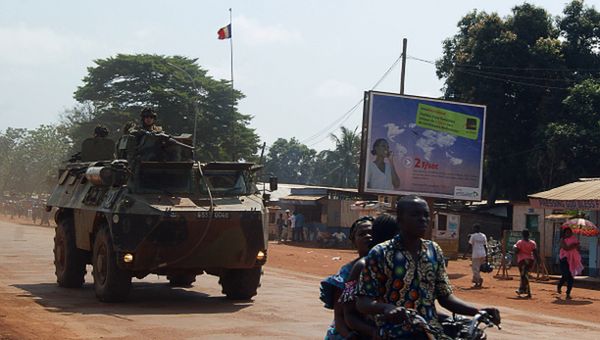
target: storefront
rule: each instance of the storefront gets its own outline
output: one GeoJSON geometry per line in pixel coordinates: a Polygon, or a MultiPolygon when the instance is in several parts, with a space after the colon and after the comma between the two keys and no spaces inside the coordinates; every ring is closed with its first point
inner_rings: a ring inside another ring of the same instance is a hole
{"type": "MultiPolygon", "coordinates": [[[[600,221],[600,178],[583,179],[546,191],[529,195],[530,203],[533,209],[541,209],[544,217],[542,224],[539,228],[541,236],[541,249],[545,252],[546,257],[551,257],[553,267],[558,261],[560,225],[568,218],[575,215],[583,215],[597,226],[600,221]]],[[[600,245],[596,236],[589,237],[578,235],[580,241],[582,258],[584,266],[584,275],[595,276],[600,276],[599,266],[600,262],[600,245]]]]}

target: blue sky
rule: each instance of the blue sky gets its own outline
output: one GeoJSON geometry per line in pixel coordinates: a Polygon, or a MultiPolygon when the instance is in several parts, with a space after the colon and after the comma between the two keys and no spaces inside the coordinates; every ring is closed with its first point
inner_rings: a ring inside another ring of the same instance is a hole
{"type": "MultiPolygon", "coordinates": [[[[441,56],[443,40],[455,34],[457,21],[470,10],[475,9],[507,15],[512,7],[523,2],[506,0],[466,1],[327,1],[323,0],[283,1],[268,0],[256,1],[113,1],[61,1],[1,0],[0,8],[0,131],[10,127],[34,128],[41,124],[57,123],[63,111],[75,105],[72,95],[94,61],[121,53],[148,53],[166,55],[181,55],[193,58],[214,77],[229,79],[229,42],[217,40],[216,31],[229,22],[229,8],[233,8],[234,85],[247,96],[240,104],[240,111],[255,116],[251,125],[268,145],[277,139],[294,137],[318,150],[333,147],[327,134],[339,131],[339,124],[333,124],[361,100],[363,91],[370,89],[400,55],[403,37],[408,39],[408,55],[433,61],[441,56]]],[[[408,59],[405,94],[439,97],[443,82],[437,79],[433,65],[408,59]]],[[[400,69],[397,65],[376,90],[398,92],[400,69]]],[[[530,1],[543,7],[553,15],[560,14],[566,1],[530,1]]],[[[363,106],[359,106],[342,124],[352,129],[361,124],[363,106]]],[[[585,2],[598,8],[600,0],[585,2]]]]}

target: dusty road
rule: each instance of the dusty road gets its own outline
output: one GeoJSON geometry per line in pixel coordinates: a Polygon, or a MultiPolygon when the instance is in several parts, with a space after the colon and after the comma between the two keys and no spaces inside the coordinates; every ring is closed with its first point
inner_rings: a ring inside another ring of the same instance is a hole
{"type": "MultiPolygon", "coordinates": [[[[309,270],[303,272],[296,263],[314,266],[310,259],[316,256],[326,260],[327,265],[319,264],[319,271],[334,271],[341,261],[331,261],[331,254],[341,255],[344,260],[352,256],[350,251],[323,250],[274,245],[269,252],[273,262],[266,267],[261,287],[254,303],[233,303],[222,298],[216,277],[200,276],[192,289],[171,289],[164,278],[153,276],[135,281],[130,300],[123,304],[104,304],[96,301],[91,285],[91,278],[88,272],[85,288],[76,290],[61,289],[56,286],[52,261],[52,245],[53,229],[21,225],[0,221],[0,339],[233,339],[237,338],[308,339],[321,339],[332,316],[330,311],[324,309],[318,299],[318,283],[321,277],[309,270]],[[304,259],[298,255],[309,254],[304,259]]],[[[487,332],[491,339],[522,339],[525,334],[528,338],[539,339],[557,338],[564,339],[600,339],[600,326],[584,318],[579,321],[560,317],[560,313],[548,314],[517,310],[517,303],[502,307],[504,330],[487,332]]]]}

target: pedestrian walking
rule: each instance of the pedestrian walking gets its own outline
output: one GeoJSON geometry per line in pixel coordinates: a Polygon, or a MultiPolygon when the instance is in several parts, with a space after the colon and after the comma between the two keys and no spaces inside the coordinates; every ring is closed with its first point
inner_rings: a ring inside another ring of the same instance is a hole
{"type": "Polygon", "coordinates": [[[579,252],[579,242],[575,235],[573,235],[572,229],[568,227],[564,227],[561,231],[559,260],[560,259],[561,278],[558,283],[557,288],[558,295],[562,293],[562,288],[565,282],[567,286],[566,295],[566,299],[571,300],[571,293],[574,283],[574,276],[581,274],[583,267],[581,260],[581,256],[579,252]]]}
{"type": "Polygon", "coordinates": [[[304,216],[303,214],[299,212],[295,213],[295,233],[297,234],[297,238],[296,236],[298,242],[304,242],[308,239],[307,238],[304,232],[305,226],[305,221],[304,216]]]}
{"type": "Polygon", "coordinates": [[[480,273],[480,268],[482,264],[486,263],[488,254],[487,245],[487,238],[485,234],[481,232],[481,226],[478,224],[473,224],[473,232],[470,236],[469,240],[469,244],[472,251],[471,257],[472,263],[472,281],[474,285],[473,288],[482,288],[483,279],[480,273]]]}
{"type": "Polygon", "coordinates": [[[298,241],[297,235],[296,224],[296,215],[298,214],[294,210],[289,218],[289,227],[292,233],[292,235],[291,237],[294,242],[298,241]]]}
{"type": "Polygon", "coordinates": [[[292,241],[293,235],[293,215],[291,215],[290,210],[285,210],[286,214],[285,218],[286,222],[286,231],[284,234],[286,235],[285,240],[288,242],[292,241]]]}
{"type": "Polygon", "coordinates": [[[526,294],[528,298],[531,298],[531,293],[529,279],[529,272],[532,267],[535,260],[540,261],[538,255],[536,242],[529,239],[530,234],[529,230],[522,230],[522,238],[514,246],[514,251],[517,256],[517,261],[520,274],[520,285],[516,293],[519,295],[526,294]]]}
{"type": "Polygon", "coordinates": [[[284,239],[284,234],[286,222],[284,218],[283,213],[280,213],[279,216],[276,221],[277,227],[277,241],[278,239],[281,243],[282,242],[286,239],[284,239]]]}

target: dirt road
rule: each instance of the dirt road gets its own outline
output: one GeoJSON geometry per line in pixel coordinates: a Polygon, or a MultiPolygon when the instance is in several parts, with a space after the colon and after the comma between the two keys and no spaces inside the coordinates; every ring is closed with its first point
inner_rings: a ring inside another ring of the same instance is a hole
{"type": "MultiPolygon", "coordinates": [[[[261,288],[253,303],[233,303],[223,298],[216,277],[200,276],[194,286],[188,289],[171,289],[165,278],[153,276],[135,281],[130,300],[123,304],[104,304],[95,300],[89,272],[84,288],[75,290],[57,288],[55,282],[52,253],[53,229],[21,225],[0,221],[0,339],[230,339],[242,337],[253,339],[322,339],[333,314],[323,308],[318,298],[318,283],[323,273],[334,271],[344,261],[351,258],[351,251],[311,249],[273,244],[270,250],[270,263],[266,266],[261,288]],[[340,255],[342,260],[331,260],[340,255]]],[[[509,300],[510,307],[502,307],[504,329],[488,331],[491,339],[522,339],[525,333],[530,338],[599,339],[600,326],[585,319],[578,321],[560,317],[560,313],[543,314],[528,312],[509,300]]]]}

